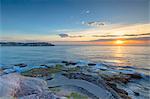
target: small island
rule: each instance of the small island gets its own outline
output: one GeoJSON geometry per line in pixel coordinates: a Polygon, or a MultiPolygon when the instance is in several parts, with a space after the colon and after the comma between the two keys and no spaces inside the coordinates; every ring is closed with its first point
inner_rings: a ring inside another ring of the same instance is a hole
{"type": "Polygon", "coordinates": [[[54,46],[56,45],[46,42],[32,42],[28,43],[20,42],[0,42],[0,46],[54,46]]]}

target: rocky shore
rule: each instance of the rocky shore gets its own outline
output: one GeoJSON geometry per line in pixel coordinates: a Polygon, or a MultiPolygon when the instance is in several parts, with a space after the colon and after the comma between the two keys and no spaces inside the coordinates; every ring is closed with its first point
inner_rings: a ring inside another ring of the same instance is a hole
{"type": "Polygon", "coordinates": [[[0,65],[0,94],[1,92],[0,97],[7,97],[7,99],[14,97],[16,98],[27,99],[40,99],[148,99],[150,98],[149,93],[150,89],[149,82],[149,75],[143,74],[139,72],[134,69],[121,67],[112,67],[106,64],[80,61],[76,62],[68,61],[62,61],[62,62],[54,65],[42,64],[38,66],[27,66],[29,65],[23,63],[15,64],[14,65],[14,66],[10,68],[2,65],[0,65]],[[7,81],[11,81],[11,83],[9,82],[7,81]],[[34,86],[29,86],[32,85],[34,86]]]}

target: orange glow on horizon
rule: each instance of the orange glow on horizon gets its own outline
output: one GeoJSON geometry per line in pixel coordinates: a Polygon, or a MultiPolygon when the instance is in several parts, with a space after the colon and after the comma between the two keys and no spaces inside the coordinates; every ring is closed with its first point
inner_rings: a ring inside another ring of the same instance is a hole
{"type": "Polygon", "coordinates": [[[116,45],[120,45],[125,44],[125,41],[123,40],[117,40],[114,42],[116,45]]]}
{"type": "Polygon", "coordinates": [[[150,43],[150,41],[144,40],[132,40],[118,39],[119,40],[115,39],[117,40],[107,41],[101,41],[89,42],[91,41],[83,42],[68,42],[68,44],[76,44],[79,45],[77,44],[84,45],[113,45],[118,46],[131,45],[149,45],[150,43]]]}

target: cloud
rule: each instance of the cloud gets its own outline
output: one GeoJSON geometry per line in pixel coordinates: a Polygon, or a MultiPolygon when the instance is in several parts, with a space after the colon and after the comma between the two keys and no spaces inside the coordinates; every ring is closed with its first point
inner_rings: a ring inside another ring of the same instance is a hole
{"type": "Polygon", "coordinates": [[[91,12],[88,10],[85,12],[88,14],[91,12]]]}
{"type": "Polygon", "coordinates": [[[71,38],[79,38],[84,36],[78,35],[71,35],[67,34],[63,33],[65,34],[60,34],[58,35],[62,38],[68,38],[66,37],[71,38]]]}
{"type": "Polygon", "coordinates": [[[150,37],[139,37],[135,38],[128,38],[125,40],[139,40],[150,41],[150,37]]]}
{"type": "Polygon", "coordinates": [[[88,28],[80,30],[76,30],[69,32],[60,32],[60,34],[58,33],[61,38],[66,38],[64,39],[62,40],[71,41],[88,41],[100,39],[108,39],[125,38],[134,38],[145,37],[149,37],[150,35],[150,27],[149,29],[150,24],[141,23],[137,24],[121,24],[117,23],[119,24],[107,24],[104,26],[100,28],[98,27],[88,28]]]}
{"type": "Polygon", "coordinates": [[[91,35],[94,37],[121,37],[119,36],[126,37],[127,36],[128,37],[141,36],[150,36],[150,33],[144,33],[142,34],[130,34],[118,35],[91,35]]]}
{"type": "Polygon", "coordinates": [[[63,38],[69,37],[69,35],[67,34],[59,34],[60,37],[63,38]]]}
{"type": "Polygon", "coordinates": [[[98,27],[106,25],[106,22],[94,21],[88,22],[84,22],[83,20],[82,24],[85,25],[94,27],[98,27]]]}
{"type": "Polygon", "coordinates": [[[118,35],[94,35],[91,37],[118,37],[118,35]]]}
{"type": "MultiPolygon", "coordinates": [[[[150,41],[150,37],[138,37],[136,38],[124,38],[124,40],[139,40],[146,41],[150,41]]],[[[116,38],[112,38],[110,39],[102,39],[92,40],[90,40],[94,42],[97,41],[95,42],[100,41],[112,41],[116,40],[116,38]]]]}
{"type": "Polygon", "coordinates": [[[79,37],[85,37],[80,35],[79,35],[76,35],[72,36],[68,36],[71,38],[79,38],[77,37],[81,38],[79,37]]]}
{"type": "Polygon", "coordinates": [[[150,33],[145,33],[141,34],[126,34],[122,36],[150,36],[150,33]]]}
{"type": "Polygon", "coordinates": [[[71,32],[75,30],[72,29],[59,29],[54,31],[58,32],[71,32]]]}

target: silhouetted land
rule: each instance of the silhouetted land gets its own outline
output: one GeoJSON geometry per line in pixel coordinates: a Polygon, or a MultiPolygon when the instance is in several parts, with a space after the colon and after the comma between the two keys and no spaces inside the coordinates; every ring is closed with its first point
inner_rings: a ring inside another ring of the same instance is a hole
{"type": "Polygon", "coordinates": [[[55,46],[55,45],[50,43],[44,42],[34,42],[30,43],[16,42],[0,42],[0,46],[55,46]]]}

